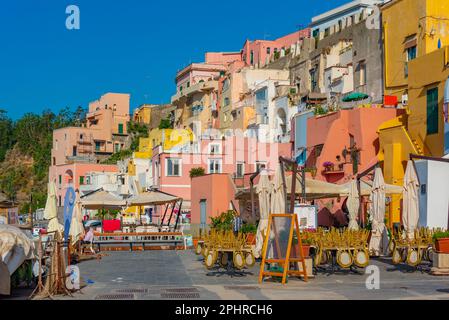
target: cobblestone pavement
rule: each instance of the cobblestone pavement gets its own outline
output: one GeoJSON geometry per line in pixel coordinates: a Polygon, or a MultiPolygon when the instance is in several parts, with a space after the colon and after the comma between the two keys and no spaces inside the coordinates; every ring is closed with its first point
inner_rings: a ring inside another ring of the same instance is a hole
{"type": "Polygon", "coordinates": [[[392,265],[389,259],[372,259],[371,263],[380,269],[380,290],[367,290],[366,285],[367,276],[362,272],[358,274],[353,272],[343,271],[331,274],[322,271],[307,283],[295,278],[290,279],[286,285],[272,282],[258,283],[259,263],[241,275],[230,276],[222,271],[217,272],[205,270],[200,256],[196,256],[192,251],[151,251],[137,252],[110,252],[100,260],[85,261],[79,264],[84,288],[72,297],[57,297],[61,299],[154,299],[235,299],[239,300],[252,299],[314,299],[318,300],[339,299],[449,299],[449,278],[431,276],[424,270],[414,270],[404,266],[398,267],[392,265]]]}

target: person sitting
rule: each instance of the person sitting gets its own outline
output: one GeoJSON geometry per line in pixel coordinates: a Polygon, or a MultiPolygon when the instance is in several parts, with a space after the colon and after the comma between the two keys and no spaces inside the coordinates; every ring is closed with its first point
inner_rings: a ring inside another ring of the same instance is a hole
{"type": "Polygon", "coordinates": [[[96,254],[95,250],[93,248],[93,243],[94,235],[93,228],[91,227],[89,227],[89,231],[85,234],[83,241],[82,239],[82,244],[90,244],[89,248],[92,253],[95,254],[96,254]]]}

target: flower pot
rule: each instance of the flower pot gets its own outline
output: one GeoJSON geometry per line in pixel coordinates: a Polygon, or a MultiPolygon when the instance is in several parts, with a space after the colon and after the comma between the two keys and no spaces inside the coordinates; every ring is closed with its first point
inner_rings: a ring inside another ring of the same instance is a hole
{"type": "Polygon", "coordinates": [[[441,239],[436,239],[435,244],[435,250],[440,253],[449,253],[449,238],[439,238],[441,239]]]}
{"type": "Polygon", "coordinates": [[[303,257],[309,257],[310,251],[310,245],[306,244],[304,244],[302,245],[303,253],[303,257]]]}
{"type": "MultiPolygon", "coordinates": [[[[300,258],[297,253],[299,252],[299,249],[297,244],[293,244],[291,248],[291,252],[290,256],[293,258],[300,258]]],[[[302,247],[302,256],[305,257],[309,257],[310,253],[310,245],[303,244],[302,247]]]]}
{"type": "Polygon", "coordinates": [[[247,244],[251,245],[255,245],[256,241],[256,237],[254,233],[248,233],[247,236],[247,244]]]}

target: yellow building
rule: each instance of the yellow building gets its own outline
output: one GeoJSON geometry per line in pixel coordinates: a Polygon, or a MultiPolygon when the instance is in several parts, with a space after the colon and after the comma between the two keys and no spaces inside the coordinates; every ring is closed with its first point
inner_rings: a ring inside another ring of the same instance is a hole
{"type": "Polygon", "coordinates": [[[133,116],[133,121],[140,123],[150,124],[151,122],[151,116],[153,105],[148,105],[144,104],[146,105],[142,105],[135,110],[133,116]]]}
{"type": "Polygon", "coordinates": [[[169,150],[176,146],[184,145],[186,143],[194,141],[194,137],[193,132],[189,129],[159,129],[157,128],[150,131],[148,138],[140,138],[139,143],[139,151],[134,153],[134,157],[137,158],[151,159],[153,152],[153,148],[157,146],[162,146],[163,150],[169,150]]]}
{"type": "MultiPolygon", "coordinates": [[[[385,182],[398,185],[402,185],[407,162],[411,154],[418,154],[438,157],[443,155],[444,143],[443,103],[445,82],[449,75],[448,69],[449,21],[449,0],[394,0],[381,7],[382,15],[384,55],[384,75],[385,95],[392,95],[397,96],[399,101],[407,100],[404,104],[406,113],[398,118],[389,121],[379,126],[379,135],[380,145],[379,160],[383,162],[385,182]]],[[[392,198],[389,221],[400,222],[401,200],[398,196],[392,198]]]]}

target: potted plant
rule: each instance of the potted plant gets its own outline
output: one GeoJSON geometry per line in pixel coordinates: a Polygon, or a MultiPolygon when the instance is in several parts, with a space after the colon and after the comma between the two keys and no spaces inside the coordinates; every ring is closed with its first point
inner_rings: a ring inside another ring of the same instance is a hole
{"type": "Polygon", "coordinates": [[[449,231],[444,231],[446,232],[439,231],[434,233],[433,238],[435,244],[435,248],[436,252],[441,253],[449,253],[449,231]]]}
{"type": "Polygon", "coordinates": [[[334,167],[334,163],[330,161],[327,161],[323,163],[323,167],[325,168],[325,171],[332,171],[334,167]]]}
{"type": "MultiPolygon", "coordinates": [[[[301,237],[302,249],[302,257],[307,258],[305,257],[309,257],[310,253],[311,239],[301,237]]],[[[298,245],[298,241],[296,233],[294,233],[293,236],[292,241],[291,256],[294,258],[299,258],[298,255],[299,250],[298,245]]]]}
{"type": "Polygon", "coordinates": [[[257,227],[255,224],[245,223],[247,224],[243,224],[240,230],[242,233],[247,235],[247,243],[251,245],[255,244],[256,238],[257,227]]]}

